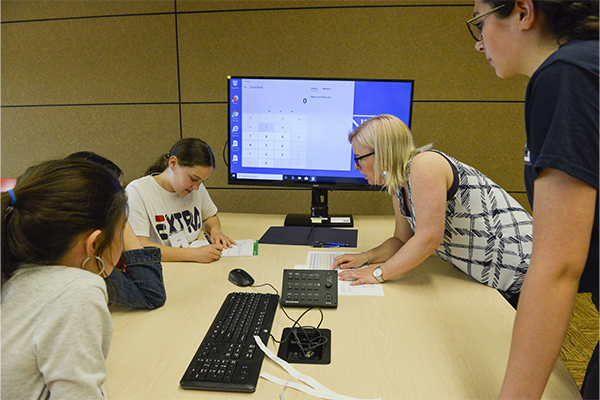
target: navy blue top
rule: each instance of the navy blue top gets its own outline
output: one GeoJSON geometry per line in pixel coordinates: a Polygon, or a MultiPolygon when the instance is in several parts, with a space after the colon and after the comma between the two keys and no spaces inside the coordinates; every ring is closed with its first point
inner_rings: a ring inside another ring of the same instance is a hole
{"type": "MultiPolygon", "coordinates": [[[[534,182],[542,168],[550,168],[559,170],[589,185],[598,190],[599,172],[599,40],[576,40],[563,45],[544,62],[533,75],[528,84],[525,105],[525,117],[527,140],[525,159],[525,183],[529,202],[533,208],[534,182]]],[[[598,196],[597,198],[593,229],[587,263],[580,282],[579,292],[598,293],[599,276],[598,196]]]]}

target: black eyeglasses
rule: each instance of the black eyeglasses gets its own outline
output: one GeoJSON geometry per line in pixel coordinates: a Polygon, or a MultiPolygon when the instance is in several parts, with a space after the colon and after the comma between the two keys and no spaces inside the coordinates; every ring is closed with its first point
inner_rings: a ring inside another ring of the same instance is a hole
{"type": "Polygon", "coordinates": [[[365,158],[375,154],[374,150],[373,152],[367,154],[362,156],[354,156],[354,161],[357,166],[360,166],[362,160],[365,158]]]}
{"type": "Polygon", "coordinates": [[[481,22],[477,23],[476,21],[486,16],[495,12],[505,6],[504,4],[501,5],[489,11],[479,15],[467,21],[466,20],[466,24],[472,37],[479,43],[483,39],[482,32],[482,28],[483,24],[481,22]]]}

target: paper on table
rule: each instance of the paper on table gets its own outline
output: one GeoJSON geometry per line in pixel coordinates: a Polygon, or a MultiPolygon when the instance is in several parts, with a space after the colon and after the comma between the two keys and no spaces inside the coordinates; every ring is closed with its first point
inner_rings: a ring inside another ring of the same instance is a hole
{"type": "MultiPolygon", "coordinates": [[[[223,249],[221,256],[222,257],[249,256],[258,255],[258,241],[251,239],[247,239],[245,240],[236,240],[237,244],[232,247],[228,249],[223,249]]],[[[207,240],[196,240],[190,244],[190,247],[199,247],[204,246],[209,244],[207,240]]]]}
{"type": "MultiPolygon", "coordinates": [[[[350,285],[351,281],[338,280],[338,295],[359,296],[384,296],[383,288],[381,284],[366,284],[355,286],[350,285]]],[[[296,265],[294,269],[330,269],[334,262],[335,257],[347,253],[341,252],[308,252],[306,263],[305,265],[296,265]]]]}

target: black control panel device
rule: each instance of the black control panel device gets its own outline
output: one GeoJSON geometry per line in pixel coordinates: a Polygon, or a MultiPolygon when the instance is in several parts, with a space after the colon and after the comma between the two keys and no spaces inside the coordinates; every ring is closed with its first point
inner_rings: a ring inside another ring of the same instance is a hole
{"type": "Polygon", "coordinates": [[[301,307],[313,307],[336,308],[338,303],[338,274],[337,270],[321,270],[285,269],[283,275],[283,280],[281,302],[282,306],[301,307]]]}

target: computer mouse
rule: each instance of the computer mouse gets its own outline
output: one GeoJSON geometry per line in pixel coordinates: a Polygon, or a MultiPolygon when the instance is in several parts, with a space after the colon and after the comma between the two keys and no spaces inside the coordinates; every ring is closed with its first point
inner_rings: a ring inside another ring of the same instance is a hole
{"type": "Polygon", "coordinates": [[[229,276],[229,281],[236,285],[241,287],[250,286],[254,284],[254,280],[247,272],[243,270],[238,268],[239,269],[234,269],[230,271],[229,276]]]}

